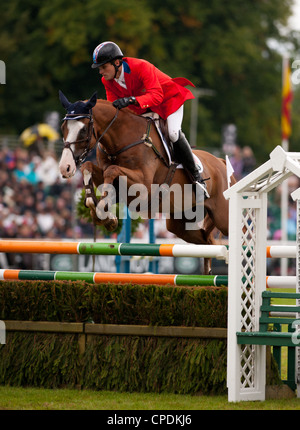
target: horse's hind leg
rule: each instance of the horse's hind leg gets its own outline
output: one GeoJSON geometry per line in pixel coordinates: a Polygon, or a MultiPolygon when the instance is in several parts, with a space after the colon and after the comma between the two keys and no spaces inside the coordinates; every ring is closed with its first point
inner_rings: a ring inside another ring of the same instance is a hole
{"type": "MultiPolygon", "coordinates": [[[[168,231],[172,232],[178,237],[184,240],[189,243],[209,245],[214,243],[212,232],[215,226],[208,214],[207,214],[204,219],[202,228],[195,230],[186,230],[186,224],[187,220],[183,219],[172,219],[174,218],[167,219],[166,224],[168,231]]],[[[211,274],[211,258],[204,258],[204,274],[211,274]]]]}

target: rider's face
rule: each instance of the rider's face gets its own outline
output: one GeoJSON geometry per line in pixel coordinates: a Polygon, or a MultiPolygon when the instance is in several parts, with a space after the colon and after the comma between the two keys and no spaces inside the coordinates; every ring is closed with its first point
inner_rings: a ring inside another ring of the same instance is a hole
{"type": "MultiPolygon", "coordinates": [[[[114,65],[111,63],[107,63],[99,67],[99,74],[103,76],[105,80],[110,80],[114,79],[116,71],[114,65]]],[[[116,78],[120,73],[119,69],[116,78]]],[[[116,60],[116,65],[118,65],[117,62],[119,60],[116,60]]]]}

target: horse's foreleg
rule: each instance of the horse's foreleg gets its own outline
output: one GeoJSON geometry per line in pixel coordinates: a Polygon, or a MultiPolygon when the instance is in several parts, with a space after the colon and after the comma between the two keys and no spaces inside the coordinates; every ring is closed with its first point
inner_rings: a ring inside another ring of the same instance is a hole
{"type": "Polygon", "coordinates": [[[103,223],[98,218],[96,214],[96,209],[98,202],[98,200],[95,194],[94,186],[98,187],[103,181],[103,174],[102,170],[92,163],[91,162],[87,162],[82,165],[81,170],[83,177],[84,184],[85,190],[85,200],[84,202],[85,206],[89,208],[94,223],[99,225],[103,223]]]}
{"type": "MultiPolygon", "coordinates": [[[[111,212],[111,208],[114,203],[116,199],[115,189],[113,185],[115,179],[122,177],[126,177],[125,190],[127,196],[127,187],[133,184],[139,184],[143,183],[143,178],[142,174],[117,165],[112,165],[106,169],[103,176],[104,178],[102,189],[102,196],[96,208],[96,211],[98,218],[102,219],[105,226],[108,230],[112,231],[116,229],[118,221],[115,215],[111,212]]],[[[119,181],[119,192],[120,194],[121,183],[119,181]]]]}

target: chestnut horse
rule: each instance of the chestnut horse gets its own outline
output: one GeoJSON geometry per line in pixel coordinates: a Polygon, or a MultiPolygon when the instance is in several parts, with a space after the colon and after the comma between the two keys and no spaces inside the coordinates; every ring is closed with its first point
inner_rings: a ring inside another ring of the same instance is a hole
{"type": "MultiPolygon", "coordinates": [[[[96,92],[89,100],[70,103],[60,90],[60,101],[67,112],[62,125],[64,147],[59,165],[62,176],[67,179],[74,175],[77,167],[81,167],[86,193],[85,205],[90,208],[94,223],[102,224],[110,231],[116,230],[119,221],[109,208],[110,198],[110,187],[121,188],[121,177],[126,188],[127,206],[136,198],[136,193],[129,192],[132,186],[137,186],[136,190],[142,195],[145,189],[148,199],[143,196],[144,210],[151,219],[154,193],[156,198],[158,212],[164,212],[164,201],[168,200],[169,206],[166,216],[166,224],[167,230],[189,243],[202,244],[210,244],[214,242],[212,232],[216,227],[223,235],[228,236],[228,202],[222,194],[227,188],[227,173],[225,160],[218,158],[207,152],[200,150],[193,151],[202,163],[203,169],[202,176],[207,179],[207,188],[210,198],[203,198],[201,203],[196,204],[195,191],[186,172],[176,164],[172,162],[152,120],[137,115],[128,109],[116,110],[110,102],[97,99],[96,92]],[[190,208],[202,209],[201,227],[197,217],[196,228],[186,228],[191,217],[183,208],[183,202],[190,201],[190,208]],[[86,157],[97,144],[97,165],[89,161],[84,162],[86,157]],[[102,186],[101,196],[98,200],[93,189],[102,186]],[[164,183],[165,189],[159,188],[163,195],[157,194],[157,188],[153,191],[155,183],[157,187],[164,183]],[[180,195],[170,192],[175,184],[180,191],[180,195]]],[[[204,259],[204,271],[207,275],[211,269],[211,259],[204,259]]],[[[236,182],[232,177],[232,183],[236,182]]]]}

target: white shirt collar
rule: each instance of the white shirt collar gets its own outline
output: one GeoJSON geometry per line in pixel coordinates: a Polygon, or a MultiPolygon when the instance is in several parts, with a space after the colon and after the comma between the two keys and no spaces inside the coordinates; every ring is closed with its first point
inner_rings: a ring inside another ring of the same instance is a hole
{"type": "Polygon", "coordinates": [[[127,88],[125,81],[124,73],[124,69],[122,64],[121,68],[121,72],[120,75],[118,79],[116,78],[115,77],[115,81],[121,86],[125,88],[127,88]]]}

